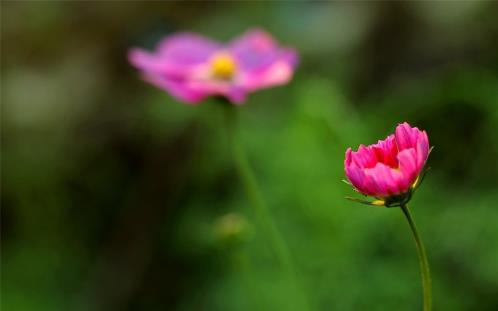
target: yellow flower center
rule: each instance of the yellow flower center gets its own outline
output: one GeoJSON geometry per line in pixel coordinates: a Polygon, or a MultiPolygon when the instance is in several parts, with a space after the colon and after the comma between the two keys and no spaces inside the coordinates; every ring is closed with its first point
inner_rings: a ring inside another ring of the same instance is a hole
{"type": "Polygon", "coordinates": [[[232,78],[236,71],[237,66],[234,60],[230,55],[225,53],[221,53],[213,57],[211,63],[211,67],[212,75],[216,78],[226,80],[232,78]]]}

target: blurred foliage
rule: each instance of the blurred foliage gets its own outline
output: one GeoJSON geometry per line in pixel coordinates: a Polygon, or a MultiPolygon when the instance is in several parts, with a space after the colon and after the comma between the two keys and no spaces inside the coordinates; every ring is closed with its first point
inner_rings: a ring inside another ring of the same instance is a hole
{"type": "Polygon", "coordinates": [[[421,292],[415,248],[400,210],[361,206],[342,199],[353,191],[342,183],[344,149],[385,137],[398,122],[407,121],[428,131],[434,150],[428,164],[433,168],[411,204],[427,248],[433,276],[435,310],[496,310],[498,306],[498,131],[498,53],[496,3],[476,1],[448,2],[373,2],[369,3],[287,2],[27,2],[2,2],[2,218],[2,310],[292,310],[295,305],[290,290],[246,199],[232,162],[222,122],[222,109],[212,100],[194,107],[181,104],[141,81],[126,60],[126,50],[134,45],[150,47],[162,36],[180,30],[192,30],[225,41],[253,26],[264,27],[284,44],[297,47],[302,59],[294,80],[289,85],[252,94],[247,105],[240,107],[239,139],[244,143],[265,196],[295,260],[304,289],[314,310],[421,310],[421,292]]]}

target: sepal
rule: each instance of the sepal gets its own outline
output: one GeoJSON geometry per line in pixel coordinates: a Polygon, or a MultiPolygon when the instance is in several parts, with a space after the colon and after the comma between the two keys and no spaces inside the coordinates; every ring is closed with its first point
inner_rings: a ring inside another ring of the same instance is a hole
{"type": "MultiPolygon", "coordinates": [[[[427,173],[431,168],[432,167],[427,167],[418,177],[414,183],[411,187],[411,191],[414,192],[418,189],[424,180],[427,173]]],[[[431,149],[432,151],[432,148],[431,149]]]]}
{"type": "Polygon", "coordinates": [[[385,201],[381,200],[368,201],[366,200],[359,199],[347,196],[345,198],[351,201],[367,205],[374,206],[385,206],[385,201]]]}

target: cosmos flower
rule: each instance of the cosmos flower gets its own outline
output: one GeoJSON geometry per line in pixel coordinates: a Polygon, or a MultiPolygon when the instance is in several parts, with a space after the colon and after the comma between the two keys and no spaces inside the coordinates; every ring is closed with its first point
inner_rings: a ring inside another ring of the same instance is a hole
{"type": "Polygon", "coordinates": [[[353,187],[362,194],[375,197],[376,201],[370,203],[375,205],[396,206],[409,200],[412,192],[417,186],[430,151],[427,133],[409,125],[405,122],[397,126],[394,134],[390,135],[384,140],[369,146],[360,145],[357,152],[347,148],[344,164],[346,176],[353,187]]]}
{"type": "Polygon", "coordinates": [[[174,97],[186,103],[193,104],[199,103],[210,96],[220,96],[224,97],[234,104],[241,104],[245,102],[248,93],[261,89],[288,83],[291,79],[298,60],[297,54],[293,49],[280,47],[268,33],[259,29],[253,29],[227,44],[221,44],[194,33],[177,33],[162,39],[152,53],[139,48],[134,48],[129,51],[128,57],[131,64],[140,70],[144,79],[157,87],[166,91],[174,97]]]}

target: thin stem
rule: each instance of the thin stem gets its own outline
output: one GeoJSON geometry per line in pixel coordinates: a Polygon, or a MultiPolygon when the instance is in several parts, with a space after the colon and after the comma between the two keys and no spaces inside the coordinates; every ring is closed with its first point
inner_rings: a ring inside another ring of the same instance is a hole
{"type": "Polygon", "coordinates": [[[423,306],[423,311],[430,311],[432,307],[431,286],[431,279],[430,274],[429,265],[426,252],[421,238],[419,234],[410,212],[407,206],[404,203],[401,208],[410,226],[415,242],[417,250],[420,267],[421,277],[422,278],[423,296],[424,301],[423,306]]]}
{"type": "Polygon", "coordinates": [[[247,297],[250,308],[248,309],[259,310],[264,310],[269,309],[260,302],[257,298],[261,297],[262,293],[253,279],[254,275],[251,274],[250,268],[248,260],[243,252],[239,250],[235,250],[232,254],[232,258],[234,266],[236,270],[241,276],[243,280],[247,293],[248,291],[247,297]]]}
{"type": "Polygon", "coordinates": [[[226,129],[232,148],[235,164],[248,197],[253,205],[255,213],[266,232],[266,236],[270,239],[270,244],[288,279],[292,284],[297,293],[294,297],[300,299],[302,307],[296,307],[300,310],[308,310],[307,301],[303,291],[298,284],[296,274],[291,257],[285,242],[277,228],[266,205],[242,145],[237,137],[236,114],[235,107],[225,105],[226,113],[226,129]]]}

